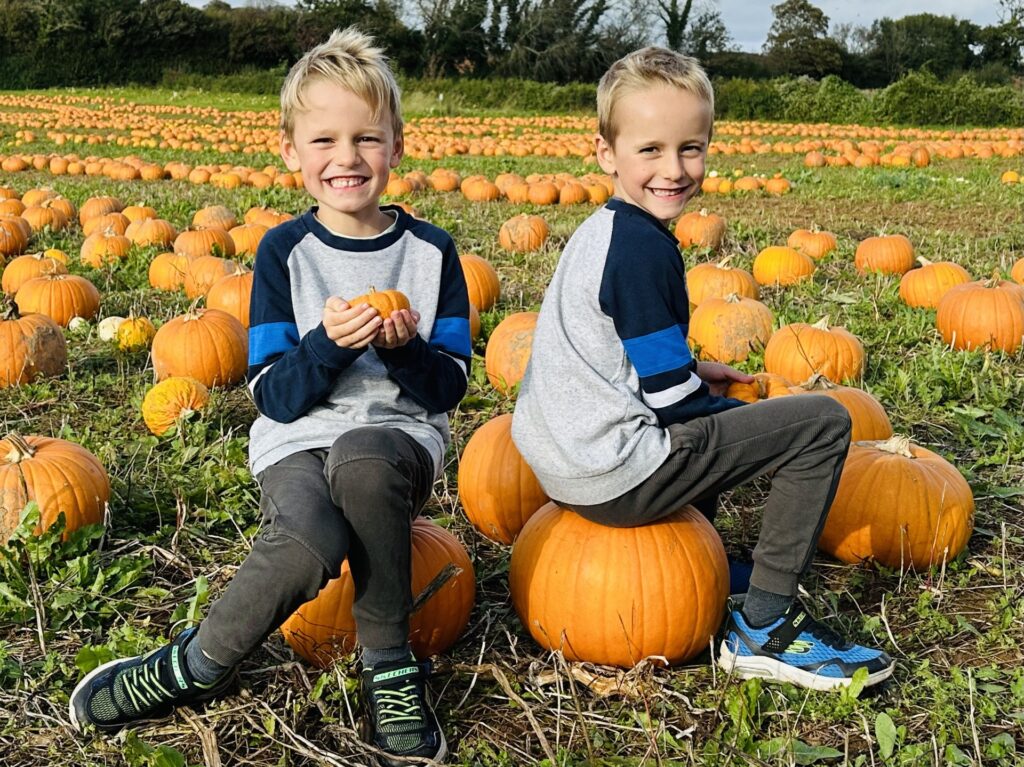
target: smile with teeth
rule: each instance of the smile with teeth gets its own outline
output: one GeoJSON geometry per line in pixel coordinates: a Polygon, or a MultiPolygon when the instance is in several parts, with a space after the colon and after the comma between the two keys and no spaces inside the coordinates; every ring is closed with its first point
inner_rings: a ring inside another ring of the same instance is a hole
{"type": "Polygon", "coordinates": [[[350,188],[360,186],[366,182],[366,177],[357,176],[355,177],[334,177],[327,180],[327,182],[331,188],[350,188]]]}
{"type": "Polygon", "coordinates": [[[682,188],[672,188],[668,189],[648,187],[649,191],[656,197],[670,197],[677,196],[683,193],[684,189],[682,188]]]}

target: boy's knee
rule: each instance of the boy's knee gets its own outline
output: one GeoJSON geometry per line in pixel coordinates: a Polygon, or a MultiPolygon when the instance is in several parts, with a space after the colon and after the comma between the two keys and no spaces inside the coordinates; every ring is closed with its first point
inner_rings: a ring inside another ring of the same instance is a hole
{"type": "Polygon", "coordinates": [[[325,470],[329,475],[339,470],[348,471],[360,471],[358,464],[364,461],[383,461],[394,465],[398,447],[395,430],[378,427],[363,427],[346,432],[337,438],[330,449],[325,464],[325,470]]]}
{"type": "Polygon", "coordinates": [[[849,443],[852,429],[852,419],[846,407],[836,400],[825,396],[814,397],[815,417],[821,421],[823,432],[849,443]]]}

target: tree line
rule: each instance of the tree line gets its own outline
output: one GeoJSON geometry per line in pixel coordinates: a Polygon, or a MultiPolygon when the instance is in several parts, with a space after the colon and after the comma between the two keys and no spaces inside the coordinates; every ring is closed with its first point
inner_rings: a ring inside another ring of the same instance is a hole
{"type": "Polygon", "coordinates": [[[0,88],[14,88],[161,82],[168,71],[210,76],[287,67],[334,28],[357,24],[384,45],[399,70],[408,77],[507,77],[559,83],[595,81],[610,63],[628,51],[652,42],[696,55],[715,77],[765,78],[806,75],[819,79],[833,74],[862,89],[883,87],[911,71],[926,70],[942,79],[971,72],[982,83],[1006,83],[1024,74],[1024,0],[1000,0],[1000,21],[985,27],[949,16],[918,14],[898,19],[882,18],[867,26],[840,25],[830,29],[828,17],[808,0],[786,0],[773,7],[774,20],[761,53],[739,52],[713,0],[327,0],[297,0],[293,6],[259,0],[239,9],[215,0],[198,9],[180,0],[0,0],[0,88]]]}

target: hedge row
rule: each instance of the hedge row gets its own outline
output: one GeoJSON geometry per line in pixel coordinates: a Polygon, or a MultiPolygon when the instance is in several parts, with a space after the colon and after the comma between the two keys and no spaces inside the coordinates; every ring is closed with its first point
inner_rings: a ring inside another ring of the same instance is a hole
{"type": "MultiPolygon", "coordinates": [[[[981,86],[969,74],[945,83],[928,72],[915,72],[875,93],[864,92],[832,75],[819,82],[808,78],[767,80],[729,79],[715,81],[716,118],[895,125],[1014,126],[1024,125],[1024,90],[1016,86],[981,86]]],[[[590,84],[562,85],[510,79],[469,79],[432,80],[399,78],[408,108],[417,113],[449,113],[474,109],[562,113],[594,110],[596,85],[590,84]]],[[[173,89],[195,88],[217,92],[277,93],[285,72],[281,69],[220,76],[208,76],[170,72],[165,74],[162,85],[173,89]]]]}

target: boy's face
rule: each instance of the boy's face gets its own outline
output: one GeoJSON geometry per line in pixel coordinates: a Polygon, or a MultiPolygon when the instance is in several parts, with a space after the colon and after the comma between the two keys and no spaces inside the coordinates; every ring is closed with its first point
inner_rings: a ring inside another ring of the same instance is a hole
{"type": "Polygon", "coordinates": [[[281,155],[290,171],[301,170],[305,188],[319,203],[318,216],[327,227],[342,234],[365,236],[379,232],[382,222],[379,199],[387,184],[390,170],[398,166],[403,153],[403,138],[394,134],[389,109],[384,109],[377,120],[373,120],[371,107],[358,95],[329,81],[316,79],[306,87],[304,95],[308,110],[296,113],[293,136],[281,135],[281,155]]]}
{"type": "Polygon", "coordinates": [[[700,189],[703,178],[713,116],[710,105],[696,95],[671,85],[659,84],[624,93],[614,106],[615,123],[619,133],[611,145],[600,134],[597,138],[596,156],[603,171],[612,176],[617,196],[649,212],[667,226],[680,214],[686,204],[700,189]]]}

